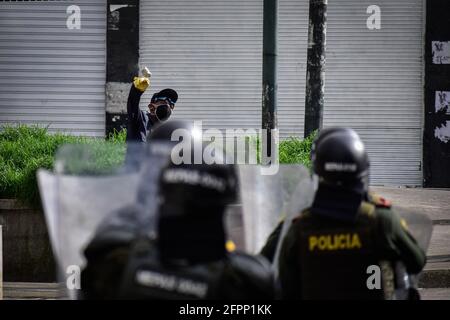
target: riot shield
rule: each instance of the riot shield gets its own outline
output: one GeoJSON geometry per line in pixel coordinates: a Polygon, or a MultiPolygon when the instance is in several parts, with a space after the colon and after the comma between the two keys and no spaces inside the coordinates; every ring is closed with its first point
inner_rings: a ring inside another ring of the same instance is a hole
{"type": "Polygon", "coordinates": [[[271,233],[277,226],[294,212],[298,214],[312,203],[314,192],[314,182],[308,169],[301,165],[280,165],[276,174],[272,175],[263,175],[261,171],[262,167],[257,165],[244,165],[239,167],[240,179],[240,189],[243,212],[243,218],[245,238],[245,247],[248,252],[253,253],[259,253],[271,233]]]}
{"type": "MultiPolygon", "coordinates": [[[[432,220],[426,215],[418,211],[396,206],[394,204],[392,210],[397,213],[402,220],[402,224],[406,227],[409,232],[416,240],[418,244],[426,254],[428,250],[433,230],[432,220]]],[[[408,300],[412,298],[411,293],[414,299],[421,298],[418,289],[418,276],[416,275],[408,274],[406,268],[402,262],[397,262],[395,267],[396,279],[396,295],[395,299],[408,300]]]]}
{"type": "MultiPolygon", "coordinates": [[[[433,228],[431,219],[423,213],[394,205],[392,209],[406,224],[405,225],[410,233],[416,240],[418,244],[426,254],[428,249],[432,233],[433,228]]],[[[281,249],[282,242],[291,225],[293,220],[305,206],[305,199],[303,199],[304,193],[302,188],[298,188],[291,197],[291,200],[285,206],[285,211],[286,218],[279,233],[278,241],[273,261],[273,264],[275,275],[278,276],[278,263],[279,253],[281,249]]],[[[315,193],[313,192],[309,202],[309,206],[311,204],[315,193]]],[[[410,278],[404,281],[413,282],[417,280],[413,278],[410,278]]],[[[406,275],[405,270],[399,271],[399,273],[404,272],[406,275]]],[[[405,280],[407,276],[402,276],[405,280]]],[[[403,269],[400,265],[399,269],[403,269]]],[[[408,284],[409,286],[413,286],[412,284],[408,284]]]]}
{"type": "MultiPolygon", "coordinates": [[[[402,224],[415,239],[422,250],[426,253],[428,249],[433,229],[431,219],[423,213],[394,205],[391,210],[399,217],[402,224]]],[[[275,277],[278,277],[278,265],[279,254],[283,240],[292,223],[293,219],[305,208],[305,196],[311,196],[306,203],[311,204],[314,196],[314,191],[306,195],[303,187],[301,187],[302,183],[300,183],[300,187],[295,190],[291,196],[289,201],[284,206],[284,213],[286,217],[281,228],[278,232],[276,249],[273,260],[273,266],[275,277]]],[[[391,297],[392,299],[407,300],[417,296],[418,280],[416,275],[408,274],[405,266],[402,261],[397,261],[393,264],[395,276],[396,286],[395,295],[391,297]]],[[[313,186],[317,185],[314,181],[313,186]]]]}
{"type": "Polygon", "coordinates": [[[50,237],[62,280],[65,281],[66,271],[74,266],[81,269],[85,266],[84,250],[94,237],[100,242],[115,241],[128,241],[140,234],[148,234],[156,231],[155,224],[155,212],[157,208],[157,183],[161,168],[166,165],[169,159],[166,146],[158,143],[133,145],[128,145],[126,151],[123,145],[101,143],[92,145],[67,145],[61,148],[56,155],[54,173],[41,170],[38,174],[39,186],[50,237]]]}
{"type": "Polygon", "coordinates": [[[406,222],[406,226],[408,230],[414,237],[424,252],[427,252],[430,242],[433,228],[432,221],[427,215],[416,210],[412,210],[409,208],[400,207],[393,205],[392,210],[397,213],[400,217],[402,219],[406,222]]]}

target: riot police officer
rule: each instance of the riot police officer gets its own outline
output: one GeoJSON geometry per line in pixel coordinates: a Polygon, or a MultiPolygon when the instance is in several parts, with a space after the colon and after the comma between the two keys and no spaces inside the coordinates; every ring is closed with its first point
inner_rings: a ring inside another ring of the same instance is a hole
{"type": "Polygon", "coordinates": [[[157,193],[157,185],[155,173],[159,171],[166,165],[170,155],[170,151],[175,142],[171,140],[173,132],[178,129],[190,132],[194,129],[191,122],[172,120],[157,125],[148,135],[146,139],[152,145],[138,144],[132,144],[128,145],[124,171],[141,172],[140,183],[135,204],[125,206],[119,210],[108,215],[96,229],[91,241],[84,250],[84,254],[87,263],[82,272],[81,281],[81,292],[80,297],[86,299],[113,299],[119,297],[119,290],[126,265],[129,259],[132,246],[137,239],[144,233],[150,237],[154,237],[154,213],[156,209],[157,193]],[[149,158],[149,151],[155,149],[159,150],[159,156],[149,158]],[[148,168],[142,170],[143,166],[148,168]]]}
{"type": "Polygon", "coordinates": [[[233,251],[232,244],[226,241],[226,233],[223,222],[226,206],[235,202],[237,182],[234,168],[227,165],[215,164],[189,164],[187,165],[171,165],[161,173],[160,186],[160,199],[158,229],[158,237],[156,241],[143,241],[136,243],[125,273],[124,281],[121,291],[122,297],[137,299],[272,299],[274,295],[273,279],[270,264],[262,257],[253,256],[240,252],[233,251]]]}
{"type": "MultiPolygon", "coordinates": [[[[159,174],[155,235],[139,232],[138,219],[134,218],[147,208],[123,208],[122,213],[122,222],[116,215],[109,219],[115,222],[101,228],[85,251],[88,263],[82,274],[82,289],[85,298],[92,299],[110,298],[159,299],[269,299],[274,297],[273,280],[270,265],[263,257],[256,257],[233,251],[232,244],[226,241],[226,233],[223,223],[226,206],[236,201],[237,179],[233,166],[218,164],[186,164],[176,165],[171,162],[159,174]]],[[[173,130],[179,129],[192,130],[191,124],[169,121],[153,131],[150,138],[154,140],[163,140],[171,137],[173,130]]],[[[144,198],[147,193],[143,192],[139,197],[144,198]]]]}
{"type": "MultiPolygon", "coordinates": [[[[282,240],[278,263],[279,275],[283,298],[290,299],[386,299],[395,298],[394,269],[397,262],[403,263],[408,273],[415,274],[419,273],[425,265],[426,255],[409,232],[405,223],[391,208],[390,203],[381,198],[372,196],[368,193],[369,175],[369,159],[363,143],[354,130],[342,128],[326,130],[318,136],[312,151],[313,172],[319,176],[319,186],[312,205],[293,220],[282,240]],[[378,267],[381,272],[383,286],[380,290],[368,287],[368,270],[372,267],[378,267]]],[[[277,236],[276,231],[272,236],[272,242],[277,236]]],[[[266,245],[266,252],[270,251],[266,245]]]]}
{"type": "MultiPolygon", "coordinates": [[[[265,244],[261,250],[261,255],[265,256],[269,261],[274,262],[275,255],[280,238],[284,223],[285,217],[283,217],[281,221],[269,236],[265,244]]],[[[355,137],[355,138],[359,139],[359,136],[352,129],[343,127],[331,127],[323,129],[317,137],[313,142],[311,148],[311,159],[315,158],[315,151],[322,140],[329,135],[336,132],[342,132],[355,137]]],[[[371,192],[366,195],[367,201],[382,199],[371,192]]]]}

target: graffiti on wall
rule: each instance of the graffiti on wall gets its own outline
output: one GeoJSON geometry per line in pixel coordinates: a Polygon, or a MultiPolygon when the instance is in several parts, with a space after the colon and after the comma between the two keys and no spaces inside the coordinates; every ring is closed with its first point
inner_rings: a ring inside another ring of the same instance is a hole
{"type": "Polygon", "coordinates": [[[450,98],[450,91],[436,91],[435,107],[435,111],[438,112],[443,110],[447,112],[449,111],[448,108],[449,108],[450,98]]]}
{"type": "Polygon", "coordinates": [[[438,120],[435,127],[434,134],[436,138],[445,143],[450,142],[450,121],[447,121],[450,110],[449,111],[450,95],[450,91],[437,91],[435,101],[435,110],[438,120]]]}
{"type": "Polygon", "coordinates": [[[432,41],[432,52],[433,64],[450,64],[450,42],[449,42],[432,41]]]}
{"type": "Polygon", "coordinates": [[[434,133],[436,138],[440,140],[445,143],[446,143],[450,142],[450,121],[446,121],[446,124],[441,126],[442,127],[436,127],[434,133]]]}

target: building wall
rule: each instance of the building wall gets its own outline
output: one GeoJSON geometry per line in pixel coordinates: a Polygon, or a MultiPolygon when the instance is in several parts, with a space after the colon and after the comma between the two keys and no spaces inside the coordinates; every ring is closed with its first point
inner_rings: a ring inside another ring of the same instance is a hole
{"type": "Polygon", "coordinates": [[[426,28],[425,57],[426,82],[425,83],[425,120],[424,143],[424,185],[428,187],[450,187],[450,111],[449,107],[450,97],[450,2],[447,0],[427,0],[427,24],[426,28]]]}
{"type": "Polygon", "coordinates": [[[423,121],[423,60],[424,0],[381,0],[376,2],[368,0],[341,0],[329,1],[328,12],[327,53],[325,88],[324,126],[350,126],[357,131],[365,142],[371,159],[371,183],[378,185],[407,185],[418,186],[422,185],[422,143],[423,121]],[[380,29],[369,29],[366,20],[372,15],[366,11],[374,4],[378,6],[380,13],[380,29]]]}
{"type": "Polygon", "coordinates": [[[139,1],[133,0],[108,0],[107,9],[108,20],[107,41],[107,54],[108,58],[107,62],[106,87],[106,134],[126,128],[126,104],[131,82],[134,76],[138,75],[139,69],[138,64],[139,48],[139,1]]]}
{"type": "MultiPolygon", "coordinates": [[[[81,29],[67,29],[67,1],[0,2],[0,123],[18,123],[50,125],[50,130],[64,130],[71,133],[99,136],[123,127],[126,122],[125,108],[130,82],[139,71],[139,66],[148,65],[153,73],[152,86],[141,100],[144,108],[153,92],[166,87],[174,87],[181,95],[173,117],[204,121],[205,128],[258,128],[261,122],[262,0],[164,1],[103,0],[89,1],[77,2],[82,11],[81,29]]],[[[432,64],[431,40],[448,41],[448,3],[443,0],[428,0],[428,41],[423,45],[424,0],[379,0],[377,4],[381,11],[381,29],[369,30],[365,24],[370,14],[365,11],[373,2],[366,0],[342,0],[329,3],[324,121],[325,126],[341,125],[354,127],[365,140],[372,159],[372,184],[422,185],[422,155],[426,170],[425,181],[428,186],[449,186],[448,178],[445,174],[449,151],[447,147],[448,110],[436,110],[436,92],[449,92],[446,64],[432,64]],[[427,83],[425,129],[425,146],[422,145],[424,115],[423,98],[423,49],[427,52],[427,83]]],[[[303,128],[306,61],[308,1],[279,0],[279,101],[278,118],[282,138],[302,136],[303,128]]]]}

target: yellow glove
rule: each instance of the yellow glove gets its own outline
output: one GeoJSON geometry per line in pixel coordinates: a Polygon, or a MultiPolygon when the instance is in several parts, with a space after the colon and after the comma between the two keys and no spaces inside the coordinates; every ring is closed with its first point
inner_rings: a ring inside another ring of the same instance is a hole
{"type": "Polygon", "coordinates": [[[142,92],[144,92],[150,85],[150,79],[146,77],[134,77],[133,82],[135,88],[142,92]]]}
{"type": "Polygon", "coordinates": [[[232,252],[236,250],[236,246],[232,240],[227,240],[229,241],[226,241],[225,247],[228,252],[232,252]]]}

